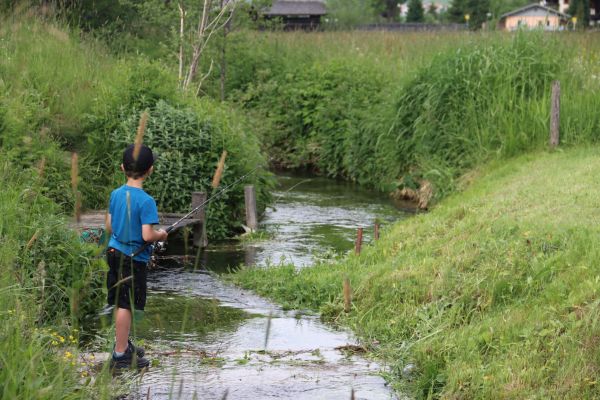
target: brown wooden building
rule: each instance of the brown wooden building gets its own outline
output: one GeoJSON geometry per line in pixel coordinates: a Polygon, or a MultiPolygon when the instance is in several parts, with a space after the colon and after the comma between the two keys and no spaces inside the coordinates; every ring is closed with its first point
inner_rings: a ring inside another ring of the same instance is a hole
{"type": "Polygon", "coordinates": [[[313,30],[319,28],[321,21],[321,17],[327,14],[326,6],[323,1],[315,0],[274,0],[272,6],[263,13],[266,19],[281,19],[285,30],[313,30]]]}

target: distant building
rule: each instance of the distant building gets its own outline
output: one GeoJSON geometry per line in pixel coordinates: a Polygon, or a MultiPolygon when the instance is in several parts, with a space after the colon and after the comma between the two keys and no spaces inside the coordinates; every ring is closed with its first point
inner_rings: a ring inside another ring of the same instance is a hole
{"type": "Polygon", "coordinates": [[[272,6],[263,13],[266,19],[272,19],[280,18],[286,30],[313,30],[319,28],[321,21],[321,17],[327,14],[326,6],[323,1],[315,0],[274,0],[272,6]]]}
{"type": "Polygon", "coordinates": [[[541,29],[551,31],[562,30],[569,21],[570,16],[555,9],[538,4],[532,4],[507,13],[500,17],[498,27],[503,30],[512,31],[519,29],[541,29]]]}

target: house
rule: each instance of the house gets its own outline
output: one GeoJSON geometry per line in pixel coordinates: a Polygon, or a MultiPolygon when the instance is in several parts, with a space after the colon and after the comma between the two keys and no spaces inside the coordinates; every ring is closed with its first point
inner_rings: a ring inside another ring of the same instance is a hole
{"type": "Polygon", "coordinates": [[[569,20],[570,16],[555,9],[538,4],[532,4],[527,6],[520,8],[502,15],[499,20],[498,28],[503,30],[512,31],[519,29],[541,29],[549,31],[563,30],[569,20]]]}
{"type": "Polygon", "coordinates": [[[281,19],[285,30],[313,30],[319,28],[321,21],[321,17],[327,14],[326,6],[323,1],[315,0],[274,0],[272,6],[263,13],[266,19],[281,19]]]}

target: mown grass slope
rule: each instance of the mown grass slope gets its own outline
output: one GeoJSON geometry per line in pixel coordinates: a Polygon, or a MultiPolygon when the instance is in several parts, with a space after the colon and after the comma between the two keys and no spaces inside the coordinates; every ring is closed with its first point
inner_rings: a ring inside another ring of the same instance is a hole
{"type": "Polygon", "coordinates": [[[388,228],[380,241],[364,250],[361,256],[350,255],[337,264],[324,264],[298,272],[291,266],[267,270],[245,269],[233,277],[236,282],[297,308],[310,307],[351,326],[376,353],[390,364],[390,377],[395,387],[410,391],[420,398],[588,398],[600,396],[597,380],[600,363],[600,325],[598,321],[600,278],[600,225],[600,161],[597,147],[552,152],[540,152],[493,164],[472,173],[462,181],[466,189],[444,201],[430,213],[422,214],[388,228]],[[349,276],[353,290],[353,307],[349,314],[343,314],[342,280],[349,276]],[[417,367],[408,375],[402,372],[409,363],[417,367]]]}

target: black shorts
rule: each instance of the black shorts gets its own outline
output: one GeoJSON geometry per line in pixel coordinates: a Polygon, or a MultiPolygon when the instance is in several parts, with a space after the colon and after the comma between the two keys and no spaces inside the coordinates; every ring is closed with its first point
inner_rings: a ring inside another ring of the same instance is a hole
{"type": "Polygon", "coordinates": [[[107,280],[107,286],[108,290],[107,303],[122,308],[132,310],[144,310],[146,301],[147,287],[147,263],[134,260],[130,257],[113,248],[108,248],[107,253],[107,261],[109,266],[109,270],[107,280]]]}

